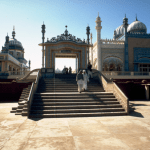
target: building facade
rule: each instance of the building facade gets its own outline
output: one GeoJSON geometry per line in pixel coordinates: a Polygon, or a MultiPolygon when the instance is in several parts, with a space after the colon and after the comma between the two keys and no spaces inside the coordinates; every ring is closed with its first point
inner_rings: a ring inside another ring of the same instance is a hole
{"type": "MultiPolygon", "coordinates": [[[[147,34],[147,28],[145,24],[139,21],[136,16],[135,21],[130,24],[128,24],[128,18],[123,18],[123,24],[120,26],[115,30],[114,29],[114,34],[112,39],[101,39],[101,30],[102,28],[101,23],[101,19],[98,14],[95,23],[96,21],[97,40],[90,49],[89,54],[90,52],[90,60],[94,68],[100,71],[133,71],[146,72],[150,72],[150,34],[147,34]]],[[[92,33],[91,35],[91,45],[92,43],[92,33]]]]}
{"type": "Polygon", "coordinates": [[[14,29],[13,28],[12,37],[10,40],[8,35],[6,36],[6,40],[4,46],[4,48],[2,45],[2,49],[0,53],[0,72],[3,73],[8,73],[12,75],[12,74],[17,75],[21,74],[25,71],[29,70],[30,68],[30,60],[29,63],[29,68],[27,65],[26,67],[27,61],[24,57],[24,54],[25,52],[21,42],[19,41],[15,38],[15,34],[16,34],[14,29]]]}

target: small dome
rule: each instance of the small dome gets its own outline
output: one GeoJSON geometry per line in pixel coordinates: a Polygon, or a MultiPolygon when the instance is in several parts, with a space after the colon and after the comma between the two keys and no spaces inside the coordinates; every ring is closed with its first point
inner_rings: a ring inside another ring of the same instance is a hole
{"type": "Polygon", "coordinates": [[[147,29],[145,24],[141,22],[136,19],[136,20],[129,25],[127,29],[127,32],[132,32],[137,33],[135,32],[146,33],[147,31],[147,29]]]}
{"type": "Polygon", "coordinates": [[[115,31],[115,35],[113,35],[117,38],[124,34],[125,30],[124,32],[124,29],[123,25],[119,26],[115,31]]]}
{"type": "Polygon", "coordinates": [[[23,47],[21,42],[14,38],[13,40],[13,38],[9,40],[9,49],[16,49],[23,50],[23,47]]]}

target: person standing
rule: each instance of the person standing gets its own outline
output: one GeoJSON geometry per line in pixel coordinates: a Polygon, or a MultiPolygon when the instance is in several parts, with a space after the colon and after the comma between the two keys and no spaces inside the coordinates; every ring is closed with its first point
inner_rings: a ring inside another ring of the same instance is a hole
{"type": "Polygon", "coordinates": [[[83,87],[83,82],[84,84],[83,77],[82,70],[80,70],[76,77],[76,79],[78,86],[78,91],[80,94],[83,87]]]}
{"type": "Polygon", "coordinates": [[[87,90],[87,82],[89,82],[89,78],[85,70],[83,70],[83,80],[84,78],[83,83],[83,89],[86,90],[87,90]]]}
{"type": "Polygon", "coordinates": [[[89,61],[88,66],[88,77],[91,78],[89,77],[93,78],[92,71],[92,66],[89,61]]]}

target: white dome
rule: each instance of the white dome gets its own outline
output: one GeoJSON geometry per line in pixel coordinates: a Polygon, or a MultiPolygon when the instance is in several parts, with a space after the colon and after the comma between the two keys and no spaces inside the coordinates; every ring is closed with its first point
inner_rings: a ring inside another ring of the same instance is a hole
{"type": "Polygon", "coordinates": [[[23,48],[22,43],[16,39],[14,38],[13,40],[13,38],[9,40],[9,46],[14,46],[23,48]]]}
{"type": "Polygon", "coordinates": [[[146,33],[147,31],[146,25],[143,23],[137,20],[133,22],[128,26],[127,31],[128,32],[135,32],[146,33]]]}
{"type": "Polygon", "coordinates": [[[123,25],[119,26],[115,31],[114,39],[115,38],[117,38],[121,36],[122,35],[124,35],[125,31],[124,27],[123,26],[123,25]]]}

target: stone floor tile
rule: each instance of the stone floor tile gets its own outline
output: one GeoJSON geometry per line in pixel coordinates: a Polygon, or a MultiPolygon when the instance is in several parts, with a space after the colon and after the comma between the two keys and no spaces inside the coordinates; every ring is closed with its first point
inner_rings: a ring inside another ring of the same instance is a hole
{"type": "Polygon", "coordinates": [[[115,117],[117,118],[111,117],[113,118],[102,120],[100,120],[101,123],[106,126],[122,126],[131,125],[132,123],[132,122],[124,118],[119,117],[121,118],[119,118],[115,117]]]}
{"type": "Polygon", "coordinates": [[[74,136],[75,146],[76,144],[77,150],[130,150],[130,147],[121,141],[121,140],[109,135],[102,135],[100,136],[74,136]]]}
{"type": "Polygon", "coordinates": [[[37,124],[37,122],[31,120],[31,121],[27,119],[28,120],[25,120],[23,124],[21,124],[16,132],[18,133],[23,132],[28,133],[29,132],[33,132],[33,131],[37,124]]]}
{"type": "Polygon", "coordinates": [[[114,136],[122,141],[128,145],[131,149],[136,150],[150,150],[150,134],[148,133],[142,133],[138,134],[115,134],[114,136]]]}
{"type": "Polygon", "coordinates": [[[44,137],[57,137],[61,136],[59,137],[64,136],[72,136],[72,134],[69,128],[69,127],[64,126],[63,128],[63,126],[61,127],[49,128],[51,127],[42,127],[36,126],[33,131],[31,137],[31,138],[44,137]]]}
{"type": "Polygon", "coordinates": [[[27,141],[31,134],[32,133],[16,133],[12,136],[11,137],[4,145],[4,147],[12,147],[10,148],[17,150],[15,149],[19,150],[23,149],[23,148],[25,145],[27,141]]]}
{"type": "Polygon", "coordinates": [[[71,131],[73,136],[91,136],[89,135],[93,136],[97,136],[103,134],[111,134],[109,130],[107,129],[108,128],[100,124],[98,125],[94,125],[90,124],[88,125],[84,125],[78,124],[80,125],[71,125],[69,126],[70,130],[71,131]]]}
{"type": "Polygon", "coordinates": [[[22,150],[77,150],[75,146],[74,140],[72,136],[68,137],[70,136],[65,137],[66,136],[62,137],[58,137],[44,138],[45,139],[41,138],[30,138],[27,143],[24,149],[22,150]]]}
{"type": "Polygon", "coordinates": [[[44,119],[37,121],[37,126],[44,126],[48,127],[49,126],[51,128],[55,127],[53,128],[58,127],[65,126],[69,126],[68,123],[68,121],[64,119],[60,118],[55,118],[57,119],[51,118],[53,119],[44,119]]]}

